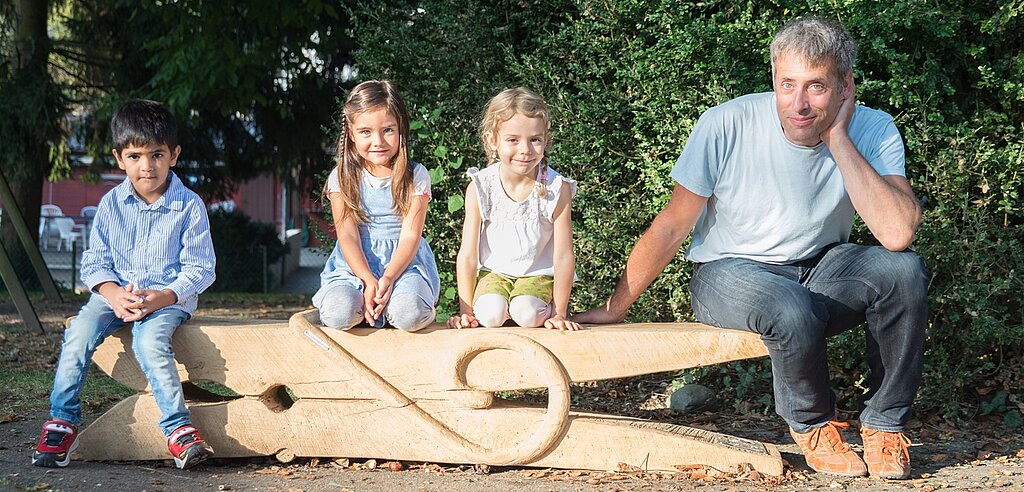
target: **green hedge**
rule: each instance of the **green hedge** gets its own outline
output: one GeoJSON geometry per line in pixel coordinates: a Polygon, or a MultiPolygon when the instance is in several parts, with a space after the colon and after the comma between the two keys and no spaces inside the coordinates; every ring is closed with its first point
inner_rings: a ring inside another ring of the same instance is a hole
{"type": "MultiPolygon", "coordinates": [[[[395,79],[415,115],[415,157],[432,169],[435,197],[426,232],[436,252],[446,290],[441,310],[454,311],[454,260],[459,240],[466,167],[486,164],[476,136],[476,123],[486,100],[500,89],[523,84],[543,94],[554,110],[554,168],[581,182],[573,213],[580,279],[572,298],[576,311],[597,304],[610,293],[631,246],[666,202],[672,186],[668,173],[698,116],[708,108],[744,93],[771,89],[767,47],[776,29],[793,16],[812,14],[841,19],[859,41],[861,51],[855,74],[860,102],[892,113],[907,143],[908,178],[925,205],[925,218],[914,246],[929,266],[931,322],[927,343],[926,376],[919,407],[959,418],[998,410],[1013,425],[1024,379],[1024,305],[1021,193],[1024,179],[1024,42],[1024,1],[882,2],[859,0],[831,4],[774,1],[690,3],[648,0],[490,2],[473,0],[361,2],[355,11],[359,77],[395,79]]],[[[692,269],[680,253],[630,312],[632,321],[692,320],[686,287],[692,269]]],[[[863,334],[851,332],[838,337],[832,345],[833,376],[845,407],[854,408],[863,380],[863,334]]],[[[699,373],[730,384],[737,372],[747,384],[770,377],[766,364],[748,363],[699,373]]],[[[857,241],[872,242],[863,225],[856,224],[857,241]]]]}

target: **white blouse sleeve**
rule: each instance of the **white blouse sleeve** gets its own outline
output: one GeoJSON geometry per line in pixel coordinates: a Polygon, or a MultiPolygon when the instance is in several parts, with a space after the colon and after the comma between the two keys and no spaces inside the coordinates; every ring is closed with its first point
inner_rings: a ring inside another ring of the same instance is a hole
{"type": "Polygon", "coordinates": [[[414,174],[413,178],[414,184],[414,194],[417,196],[426,196],[429,200],[431,197],[431,180],[428,170],[421,164],[417,163],[414,169],[414,174]]]}
{"type": "Polygon", "coordinates": [[[475,167],[469,167],[466,172],[477,193],[477,201],[480,214],[482,220],[489,220],[490,202],[491,197],[485,182],[485,172],[475,167]]]}
{"type": "Polygon", "coordinates": [[[545,200],[545,212],[549,220],[553,220],[553,216],[561,194],[563,189],[563,183],[567,184],[570,195],[570,201],[576,195],[577,189],[577,181],[563,176],[554,171],[549,169],[551,175],[547,184],[548,194],[547,200],[545,200]]]}
{"type": "Polygon", "coordinates": [[[324,193],[336,193],[341,192],[339,183],[338,179],[338,175],[339,171],[337,166],[335,166],[330,173],[324,185],[324,193]]]}

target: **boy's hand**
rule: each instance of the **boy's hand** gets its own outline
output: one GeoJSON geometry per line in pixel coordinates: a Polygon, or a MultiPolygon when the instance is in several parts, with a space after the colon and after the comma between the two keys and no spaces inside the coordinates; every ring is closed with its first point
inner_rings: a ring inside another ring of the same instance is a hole
{"type": "Polygon", "coordinates": [[[565,331],[577,331],[585,329],[580,324],[574,321],[565,320],[565,317],[559,314],[555,314],[544,322],[544,326],[549,329],[555,329],[565,331]]]}
{"type": "Polygon", "coordinates": [[[138,301],[138,297],[132,293],[133,287],[131,283],[124,287],[112,282],[104,282],[96,288],[97,293],[105,298],[117,317],[127,322],[133,321],[140,318],[134,318],[139,314],[137,310],[129,307],[138,301]]]}
{"type": "Polygon", "coordinates": [[[451,329],[474,328],[480,326],[479,322],[473,314],[462,313],[462,314],[451,317],[447,323],[447,327],[451,329]]]}
{"type": "Polygon", "coordinates": [[[177,296],[172,290],[168,289],[157,290],[145,289],[134,289],[130,292],[137,299],[136,302],[130,304],[126,307],[135,313],[131,318],[124,318],[125,322],[135,321],[144,317],[164,307],[172,305],[177,302],[177,296]]]}

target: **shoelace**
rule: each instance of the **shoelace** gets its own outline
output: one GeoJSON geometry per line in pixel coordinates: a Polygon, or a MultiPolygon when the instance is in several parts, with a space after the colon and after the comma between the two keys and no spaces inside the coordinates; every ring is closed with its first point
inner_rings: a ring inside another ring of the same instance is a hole
{"type": "Polygon", "coordinates": [[[70,435],[71,431],[65,431],[46,428],[44,431],[44,437],[43,439],[46,446],[52,447],[56,447],[60,445],[66,437],[70,435]]]}
{"type": "Polygon", "coordinates": [[[57,431],[47,430],[45,434],[44,439],[45,445],[51,447],[55,447],[59,446],[64,439],[67,434],[57,431]]]}
{"type": "Polygon", "coordinates": [[[176,444],[180,446],[184,446],[193,442],[197,440],[196,434],[193,432],[181,436],[176,440],[176,444]]]}
{"type": "Polygon", "coordinates": [[[897,457],[901,454],[905,459],[909,460],[909,447],[913,442],[903,433],[882,433],[882,438],[881,453],[897,457]]]}
{"type": "Polygon", "coordinates": [[[823,434],[830,449],[834,452],[842,453],[850,450],[849,444],[843,441],[841,436],[840,429],[847,429],[850,423],[837,421],[831,421],[814,430],[815,435],[812,437],[811,448],[816,450],[823,434]]]}

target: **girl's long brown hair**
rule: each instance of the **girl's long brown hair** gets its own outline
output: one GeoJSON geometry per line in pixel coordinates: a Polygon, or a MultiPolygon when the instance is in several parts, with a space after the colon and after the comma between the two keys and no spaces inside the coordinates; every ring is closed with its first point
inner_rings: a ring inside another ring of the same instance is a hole
{"type": "Polygon", "coordinates": [[[343,106],[339,139],[337,147],[338,184],[345,203],[345,214],[342,218],[352,215],[358,223],[366,223],[369,219],[361,205],[360,183],[365,165],[349,135],[350,128],[356,115],[381,109],[385,110],[398,121],[399,148],[392,160],[392,183],[393,209],[396,215],[404,217],[410,207],[410,199],[413,192],[413,168],[408,156],[408,143],[410,132],[408,112],[404,103],[393,84],[386,80],[375,80],[360,83],[352,91],[343,106]]]}

